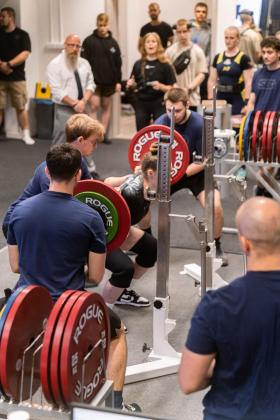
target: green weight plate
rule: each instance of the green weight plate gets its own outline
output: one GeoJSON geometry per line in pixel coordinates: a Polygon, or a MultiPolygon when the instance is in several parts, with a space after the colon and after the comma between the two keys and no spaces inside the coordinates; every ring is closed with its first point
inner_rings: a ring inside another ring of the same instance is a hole
{"type": "Polygon", "coordinates": [[[97,210],[101,217],[104,223],[106,230],[106,236],[107,244],[111,242],[117,234],[118,231],[119,221],[118,213],[114,205],[108,198],[101,194],[96,192],[90,191],[86,191],[78,194],[76,196],[77,199],[93,208],[93,209],[97,210]]]}

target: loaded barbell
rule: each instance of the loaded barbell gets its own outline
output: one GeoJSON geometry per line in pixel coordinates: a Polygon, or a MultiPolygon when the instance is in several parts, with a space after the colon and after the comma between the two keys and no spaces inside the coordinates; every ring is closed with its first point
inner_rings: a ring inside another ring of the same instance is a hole
{"type": "Polygon", "coordinates": [[[280,122],[279,113],[274,111],[259,111],[255,112],[251,111],[248,115],[243,117],[241,121],[239,135],[239,156],[240,160],[251,160],[258,162],[280,163],[280,122]]]}
{"type": "Polygon", "coordinates": [[[67,291],[63,293],[54,305],[48,290],[40,286],[27,286],[18,289],[10,296],[2,313],[1,322],[1,342],[0,377],[1,393],[6,400],[10,399],[15,402],[21,402],[32,397],[41,384],[44,396],[49,403],[58,407],[67,407],[73,402],[81,402],[88,403],[94,398],[106,379],[105,369],[108,361],[110,337],[110,325],[107,308],[103,299],[99,294],[82,291],[67,291]]]}
{"type": "MultiPolygon", "coordinates": [[[[134,171],[137,166],[139,166],[144,155],[149,152],[152,144],[158,141],[161,134],[170,136],[171,132],[170,128],[168,126],[160,125],[150,125],[138,131],[131,140],[128,152],[128,159],[132,170],[134,171]]],[[[179,181],[186,172],[190,159],[188,146],[185,139],[174,129],[174,140],[171,146],[171,183],[173,184],[179,181]]]]}

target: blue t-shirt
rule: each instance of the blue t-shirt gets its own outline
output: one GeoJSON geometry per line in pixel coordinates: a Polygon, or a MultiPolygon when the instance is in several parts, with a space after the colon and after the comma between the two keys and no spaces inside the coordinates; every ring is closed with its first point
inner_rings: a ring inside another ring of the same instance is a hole
{"type": "MultiPolygon", "coordinates": [[[[191,111],[190,116],[187,121],[182,124],[175,124],[175,130],[185,139],[189,149],[190,155],[190,163],[194,162],[193,161],[193,152],[196,152],[197,155],[202,155],[202,143],[203,123],[203,119],[201,115],[195,112],[191,111]]],[[[154,124],[159,124],[171,127],[170,126],[170,120],[169,116],[165,113],[155,120],[154,124]]]]}
{"type": "Polygon", "coordinates": [[[280,111],[280,94],[279,96],[280,88],[280,68],[276,70],[268,70],[265,66],[256,72],[253,77],[252,84],[252,91],[256,96],[254,108],[255,111],[280,111]]]}
{"type": "Polygon", "coordinates": [[[261,420],[280,419],[280,275],[280,271],[272,271],[256,272],[250,271],[243,277],[237,279],[227,286],[207,293],[198,306],[193,316],[190,329],[186,343],[186,347],[193,352],[199,354],[205,354],[217,353],[216,362],[210,390],[203,399],[205,419],[210,420],[240,419],[261,420]]]}
{"type": "MultiPolygon", "coordinates": [[[[46,190],[48,190],[50,181],[48,177],[45,172],[46,163],[45,161],[38,165],[32,178],[28,183],[21,195],[10,205],[4,217],[3,225],[8,225],[10,220],[11,215],[13,211],[17,204],[46,190]]],[[[88,179],[92,179],[87,166],[85,159],[83,157],[81,165],[82,174],[81,179],[83,180],[88,179]]]]}
{"type": "Polygon", "coordinates": [[[80,290],[84,288],[85,284],[84,266],[87,261],[89,252],[100,253],[106,253],[106,244],[104,224],[98,212],[68,194],[49,191],[45,191],[18,204],[11,215],[8,234],[8,245],[18,245],[19,253],[20,276],[16,288],[25,285],[40,285],[46,287],[50,292],[53,299],[57,299],[64,291],[69,289],[80,290]]]}

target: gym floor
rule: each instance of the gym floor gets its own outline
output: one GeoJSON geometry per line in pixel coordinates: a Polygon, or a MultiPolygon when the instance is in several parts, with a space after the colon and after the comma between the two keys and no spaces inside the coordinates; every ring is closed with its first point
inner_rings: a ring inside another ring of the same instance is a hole
{"type": "MultiPolygon", "coordinates": [[[[171,241],[169,282],[170,304],[169,318],[177,320],[176,328],[169,334],[169,341],[178,353],[182,350],[192,314],[199,300],[198,288],[194,288],[194,282],[190,277],[180,274],[185,263],[199,263],[199,257],[198,243],[187,224],[179,220],[171,220],[171,241]]],[[[206,392],[200,392],[187,397],[183,395],[178,387],[177,374],[167,376],[131,384],[125,386],[124,396],[127,402],[137,402],[142,408],[144,415],[152,415],[158,418],[197,420],[202,419],[202,398],[206,392]]],[[[18,140],[0,138],[0,218],[1,224],[7,207],[20,193],[31,176],[36,165],[43,160],[50,145],[50,140],[38,140],[33,147],[27,146],[18,140]]],[[[152,319],[153,311],[152,307],[138,309],[122,306],[113,307],[121,317],[128,328],[127,336],[129,352],[128,364],[133,365],[147,361],[149,351],[143,353],[142,349],[144,342],[152,347],[152,319]]],[[[130,171],[127,159],[128,141],[119,139],[112,141],[111,145],[99,145],[95,153],[95,161],[101,177],[124,174],[130,171]]],[[[225,281],[230,281],[236,277],[243,274],[243,260],[236,235],[226,234],[223,239],[224,250],[229,254],[229,267],[219,268],[218,272],[225,281]]],[[[194,214],[199,220],[203,214],[196,201],[188,192],[182,191],[172,197],[172,213],[194,214]]],[[[6,287],[13,287],[18,277],[10,272],[5,240],[1,232],[0,237],[0,249],[1,291],[6,287]]],[[[134,282],[133,287],[138,293],[143,295],[152,301],[155,295],[156,279],[156,268],[147,273],[143,279],[134,282]]],[[[231,191],[229,196],[223,199],[225,214],[225,226],[234,227],[234,214],[240,203],[231,191]]],[[[156,235],[157,225],[157,205],[152,205],[153,219],[153,230],[156,235]]],[[[109,273],[105,274],[104,283],[108,277],[109,273]]]]}

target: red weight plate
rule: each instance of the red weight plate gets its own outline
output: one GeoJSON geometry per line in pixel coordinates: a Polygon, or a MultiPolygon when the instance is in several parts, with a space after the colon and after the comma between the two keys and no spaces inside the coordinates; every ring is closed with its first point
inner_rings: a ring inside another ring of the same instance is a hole
{"type": "Polygon", "coordinates": [[[82,291],[77,291],[71,295],[65,304],[61,312],[55,328],[52,344],[50,358],[50,384],[54,399],[58,406],[66,405],[63,399],[59,377],[59,369],[61,345],[63,335],[65,326],[69,316],[71,310],[73,306],[79,297],[86,292],[82,291]]]}
{"type": "Polygon", "coordinates": [[[46,325],[41,353],[40,370],[40,375],[42,387],[42,390],[47,401],[53,404],[58,405],[54,399],[50,383],[50,365],[51,347],[54,334],[58,319],[61,312],[68,299],[75,293],[75,290],[70,290],[64,292],[59,298],[54,305],[51,312],[46,325]]]}
{"type": "Polygon", "coordinates": [[[277,145],[276,150],[277,148],[277,153],[278,163],[280,163],[280,118],[278,119],[277,132],[277,141],[276,143],[277,145]]]}
{"type": "Polygon", "coordinates": [[[267,111],[265,115],[264,122],[263,121],[262,138],[261,145],[262,157],[265,163],[266,161],[267,163],[267,139],[268,125],[271,113],[271,111],[267,111]]]}
{"type": "Polygon", "coordinates": [[[257,111],[255,115],[253,126],[252,141],[252,145],[254,161],[257,161],[257,150],[258,134],[258,127],[260,119],[262,114],[261,111],[257,111]]]}
{"type": "Polygon", "coordinates": [[[60,381],[64,400],[68,405],[72,402],[81,402],[88,403],[92,400],[103,384],[105,379],[105,371],[108,359],[110,335],[110,325],[107,307],[102,297],[96,293],[85,292],[82,296],[79,297],[72,309],[65,327],[62,340],[60,364],[60,381]],[[95,348],[91,356],[88,360],[85,366],[85,372],[84,385],[82,389],[82,366],[84,358],[93,347],[95,348]],[[95,345],[102,339],[102,346],[104,351],[95,345]],[[104,364],[103,352],[105,357],[105,367],[104,364]]]}
{"type": "Polygon", "coordinates": [[[251,112],[250,120],[249,123],[248,128],[247,145],[247,157],[249,161],[252,160],[253,160],[252,141],[252,137],[254,120],[255,115],[254,112],[251,112]]]}
{"type": "Polygon", "coordinates": [[[119,221],[119,225],[117,234],[110,243],[107,244],[107,251],[110,252],[115,249],[121,246],[126,238],[131,224],[130,211],[128,206],[126,202],[119,192],[115,189],[111,187],[103,182],[94,180],[83,180],[78,182],[76,186],[74,191],[74,195],[78,194],[85,191],[91,191],[99,193],[103,195],[111,201],[114,205],[118,213],[119,221]]]}
{"type": "MultiPolygon", "coordinates": [[[[0,342],[1,340],[2,333],[5,323],[6,319],[11,308],[14,302],[18,296],[21,292],[26,286],[22,286],[15,290],[8,299],[8,300],[6,304],[2,309],[1,311],[0,324],[0,342]]],[[[0,383],[0,395],[2,394],[7,400],[7,396],[6,396],[2,387],[1,382],[0,383]]]]}
{"type": "Polygon", "coordinates": [[[276,112],[271,112],[269,119],[267,131],[267,158],[268,162],[271,162],[272,160],[272,151],[273,135],[274,121],[276,114],[276,112]]]}
{"type": "MultiPolygon", "coordinates": [[[[170,129],[168,126],[160,125],[152,125],[145,127],[136,133],[131,140],[128,153],[128,160],[133,171],[141,163],[141,159],[145,153],[149,152],[151,144],[158,140],[158,134],[161,130],[164,135],[170,135],[170,129]]],[[[187,143],[183,137],[175,130],[174,133],[174,142],[171,147],[171,183],[173,184],[179,181],[185,173],[190,161],[189,151],[187,143]]]]}
{"type": "MultiPolygon", "coordinates": [[[[22,369],[24,351],[43,330],[53,306],[53,303],[50,294],[47,289],[39,286],[28,286],[18,295],[11,308],[8,315],[3,329],[0,350],[1,357],[0,362],[0,376],[3,387],[5,393],[16,401],[20,401],[21,367],[22,369]]],[[[25,362],[22,400],[29,398],[30,394],[32,360],[33,351],[42,343],[42,339],[36,343],[34,350],[26,353],[25,362]]],[[[32,392],[33,395],[40,385],[39,364],[39,358],[37,354],[34,360],[34,374],[32,392]]]]}

